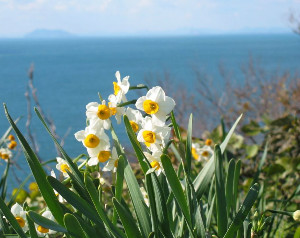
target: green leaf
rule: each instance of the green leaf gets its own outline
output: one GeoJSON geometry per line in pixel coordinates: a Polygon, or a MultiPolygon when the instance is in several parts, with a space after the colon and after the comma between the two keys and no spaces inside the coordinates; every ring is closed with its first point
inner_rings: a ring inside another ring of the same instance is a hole
{"type": "Polygon", "coordinates": [[[150,166],[147,164],[147,160],[148,161],[143,152],[134,132],[127,116],[125,114],[124,116],[124,122],[126,129],[127,134],[135,151],[137,158],[139,162],[144,173],[145,175],[150,166]]]}
{"type": "Polygon", "coordinates": [[[33,221],[32,220],[29,216],[27,212],[26,217],[28,224],[30,236],[32,238],[38,238],[37,232],[33,221]]]}
{"type": "Polygon", "coordinates": [[[218,144],[217,146],[216,144],[214,152],[215,162],[215,176],[216,196],[216,208],[217,220],[218,234],[219,237],[223,237],[226,232],[227,228],[227,209],[225,193],[224,179],[223,170],[223,158],[221,150],[218,144]]]}
{"type": "Polygon", "coordinates": [[[46,175],[37,157],[22,134],[21,133],[12,119],[8,112],[6,105],[4,104],[5,113],[8,120],[15,132],[19,140],[23,150],[26,159],[29,165],[33,175],[38,185],[40,191],[48,207],[59,224],[63,224],[63,212],[57,199],[52,188],[46,179],[46,175]]]}
{"type": "Polygon", "coordinates": [[[10,210],[6,205],[2,198],[0,196],[0,209],[15,231],[21,238],[27,238],[27,237],[17,221],[13,215],[10,210]]]}
{"type": "Polygon", "coordinates": [[[232,208],[235,212],[237,208],[238,194],[238,188],[240,173],[241,164],[241,160],[238,160],[235,166],[234,178],[233,185],[233,191],[232,208]]]}
{"type": "MultiPolygon", "coordinates": [[[[117,170],[116,175],[115,195],[115,199],[116,198],[118,202],[122,202],[121,201],[122,196],[123,188],[124,172],[125,164],[124,156],[120,155],[119,157],[117,170]]],[[[113,219],[113,224],[115,225],[117,221],[117,214],[115,209],[114,208],[113,219]]]]}
{"type": "Polygon", "coordinates": [[[259,176],[263,166],[267,157],[268,147],[268,143],[266,143],[263,154],[259,163],[258,169],[257,170],[254,176],[253,180],[252,185],[257,182],[258,182],[259,176]]]}
{"type": "Polygon", "coordinates": [[[106,226],[112,234],[116,237],[124,237],[124,236],[112,223],[108,218],[98,198],[98,193],[93,182],[86,172],[84,178],[86,187],[88,191],[98,214],[101,219],[106,226]]]}
{"type": "Polygon", "coordinates": [[[180,133],[180,128],[177,123],[174,115],[174,113],[172,110],[171,115],[171,119],[174,130],[174,132],[176,136],[179,140],[180,141],[182,141],[181,132],[180,133]]]}
{"type": "Polygon", "coordinates": [[[135,104],[137,100],[132,100],[130,101],[118,104],[117,107],[123,107],[128,105],[135,104]]]}
{"type": "Polygon", "coordinates": [[[151,225],[148,208],[147,207],[144,201],[143,196],[140,190],[140,188],[137,181],[135,176],[130,166],[130,165],[126,159],[125,162],[125,168],[124,172],[125,180],[129,190],[129,192],[134,208],[139,224],[143,237],[146,237],[151,231],[151,225]]]}
{"type": "Polygon", "coordinates": [[[247,135],[250,136],[254,136],[258,134],[262,131],[262,127],[261,129],[259,125],[256,121],[251,120],[249,124],[242,126],[241,130],[247,135]]]}
{"type": "Polygon", "coordinates": [[[101,228],[105,230],[104,227],[103,222],[102,222],[94,208],[82,198],[68,189],[68,188],[52,176],[48,176],[47,179],[49,182],[58,193],[71,205],[91,220],[101,228]]]}
{"type": "Polygon", "coordinates": [[[192,146],[192,126],[193,116],[191,113],[189,120],[188,128],[187,132],[186,147],[185,152],[185,157],[187,165],[187,170],[186,170],[188,174],[189,175],[191,171],[191,167],[192,153],[191,154],[192,146]]]}
{"type": "Polygon", "coordinates": [[[115,209],[116,209],[122,223],[126,233],[126,236],[129,238],[133,237],[140,238],[142,237],[140,232],[135,222],[128,213],[128,211],[118,202],[116,198],[113,198],[113,202],[115,209]]]}
{"type": "Polygon", "coordinates": [[[190,231],[192,237],[195,237],[193,233],[192,222],[191,217],[186,199],[180,182],[175,171],[169,158],[167,155],[163,154],[161,157],[161,162],[163,167],[168,181],[175,198],[179,205],[184,216],[190,231]]]}
{"type": "Polygon", "coordinates": [[[28,214],[31,219],[36,223],[41,226],[47,228],[51,230],[58,231],[56,232],[68,233],[68,231],[62,226],[56,223],[56,222],[49,219],[40,215],[37,213],[33,211],[29,211],[28,214]]]}
{"type": "Polygon", "coordinates": [[[256,156],[259,150],[259,146],[257,145],[248,145],[250,146],[246,146],[246,150],[247,156],[248,158],[252,158],[252,157],[256,156]]]}
{"type": "Polygon", "coordinates": [[[227,176],[226,183],[226,197],[227,211],[228,215],[231,214],[232,208],[232,204],[234,192],[233,190],[234,186],[234,178],[235,166],[235,162],[232,158],[229,163],[227,176]]]}
{"type": "Polygon", "coordinates": [[[63,159],[67,162],[70,169],[72,173],[76,179],[76,181],[83,189],[84,187],[83,177],[78,168],[76,164],[74,164],[72,160],[67,154],[58,142],[57,140],[51,132],[45,121],[40,113],[36,107],[35,110],[35,111],[38,117],[44,126],[51,137],[55,143],[57,147],[61,153],[63,157],[63,159]]]}
{"type": "Polygon", "coordinates": [[[73,237],[82,238],[87,238],[89,237],[85,234],[83,229],[81,225],[74,215],[67,213],[64,217],[64,222],[65,226],[69,232],[70,233],[71,233],[73,237]]]}
{"type": "MultiPolygon", "coordinates": [[[[214,172],[215,168],[214,167],[214,160],[213,155],[195,179],[193,183],[195,190],[197,194],[199,200],[207,189],[212,179],[214,172]]],[[[226,147],[236,127],[242,116],[242,114],[236,121],[230,130],[225,139],[220,146],[222,153],[224,153],[226,147]]]]}
{"type": "Polygon", "coordinates": [[[10,161],[8,160],[6,164],[6,167],[2,176],[0,183],[1,195],[2,199],[5,199],[6,195],[7,185],[6,181],[7,181],[8,172],[10,167],[10,161]]]}
{"type": "Polygon", "coordinates": [[[258,184],[254,184],[250,189],[244,201],[235,217],[233,221],[229,227],[224,237],[225,238],[230,238],[234,237],[235,232],[238,230],[243,223],[247,216],[249,212],[252,207],[258,196],[259,190],[259,186],[258,184]]]}

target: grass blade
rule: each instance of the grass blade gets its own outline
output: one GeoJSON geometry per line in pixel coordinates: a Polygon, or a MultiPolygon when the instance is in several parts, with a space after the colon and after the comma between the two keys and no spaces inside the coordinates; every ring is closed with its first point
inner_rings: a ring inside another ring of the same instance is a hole
{"type": "Polygon", "coordinates": [[[64,227],[56,223],[56,222],[49,219],[40,215],[37,213],[33,211],[29,211],[28,214],[31,219],[36,223],[41,226],[55,231],[60,232],[67,234],[68,232],[64,227]]]}
{"type": "Polygon", "coordinates": [[[190,174],[191,170],[191,164],[192,156],[191,152],[192,148],[192,126],[193,116],[191,113],[189,120],[187,134],[186,144],[185,155],[186,162],[187,166],[187,170],[186,170],[188,175],[190,174]]]}
{"type": "Polygon", "coordinates": [[[216,196],[216,207],[218,234],[219,237],[223,237],[225,235],[227,228],[227,210],[225,192],[224,182],[223,167],[223,158],[221,150],[218,144],[217,146],[216,144],[214,152],[215,162],[215,176],[216,196]]]}
{"type": "MultiPolygon", "coordinates": [[[[214,173],[214,160],[213,155],[198,175],[193,182],[195,190],[197,194],[199,200],[207,189],[210,183],[214,173]]],[[[220,146],[222,153],[224,153],[226,147],[236,127],[242,116],[242,114],[236,121],[230,130],[225,139],[220,146]]]]}
{"type": "Polygon", "coordinates": [[[64,217],[64,222],[65,226],[69,232],[70,233],[71,233],[73,237],[82,238],[88,238],[88,237],[84,232],[81,226],[81,225],[74,215],[67,213],[64,217]]]}
{"type": "Polygon", "coordinates": [[[116,210],[119,216],[125,230],[127,238],[135,237],[138,238],[142,238],[141,234],[135,222],[128,213],[128,211],[118,202],[116,198],[113,198],[113,203],[116,210]]]}
{"type": "Polygon", "coordinates": [[[29,216],[27,212],[26,216],[28,224],[30,236],[32,238],[38,238],[37,232],[33,221],[32,220],[29,216]]]}
{"type": "Polygon", "coordinates": [[[53,215],[58,222],[58,223],[62,225],[63,223],[63,212],[57,199],[52,188],[46,178],[46,175],[37,157],[22,134],[19,130],[9,114],[6,105],[4,104],[5,113],[8,120],[15,132],[19,140],[23,150],[26,159],[37,183],[40,191],[45,201],[53,215]]]}
{"type": "Polygon", "coordinates": [[[247,216],[249,212],[252,207],[258,196],[259,190],[259,186],[258,184],[254,184],[250,189],[244,201],[235,217],[233,221],[229,227],[224,237],[225,238],[230,238],[234,237],[235,232],[238,230],[243,223],[247,216]]]}

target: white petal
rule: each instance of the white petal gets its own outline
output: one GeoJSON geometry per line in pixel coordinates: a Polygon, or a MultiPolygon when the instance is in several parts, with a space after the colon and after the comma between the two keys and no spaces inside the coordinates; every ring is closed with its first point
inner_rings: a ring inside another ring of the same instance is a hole
{"type": "Polygon", "coordinates": [[[164,126],[166,121],[166,114],[162,112],[158,111],[160,112],[156,112],[158,113],[152,115],[153,123],[154,123],[159,126],[164,126]]]}
{"type": "Polygon", "coordinates": [[[143,104],[144,102],[147,98],[145,96],[141,96],[143,97],[138,98],[136,104],[135,105],[137,109],[144,111],[143,104]]]}
{"type": "Polygon", "coordinates": [[[170,113],[174,108],[176,104],[174,100],[170,97],[166,96],[165,99],[165,101],[160,102],[159,107],[159,111],[165,112],[163,113],[166,114],[166,115],[170,113]]]}
{"type": "Polygon", "coordinates": [[[147,99],[149,99],[156,102],[164,101],[165,99],[165,93],[161,87],[157,86],[150,89],[146,95],[147,99]]]}
{"type": "Polygon", "coordinates": [[[143,132],[146,130],[143,129],[139,131],[137,136],[137,140],[140,142],[145,142],[144,138],[143,137],[143,132]]]}
{"type": "Polygon", "coordinates": [[[105,120],[103,121],[103,125],[104,129],[109,130],[111,126],[111,122],[110,119],[105,120]]]}
{"type": "Polygon", "coordinates": [[[88,165],[91,166],[97,165],[99,162],[97,157],[93,157],[88,160],[88,165]]]}
{"type": "Polygon", "coordinates": [[[128,91],[130,86],[130,85],[128,81],[129,80],[129,76],[127,76],[123,78],[121,85],[122,90],[125,95],[128,91]]]}
{"type": "Polygon", "coordinates": [[[88,110],[92,108],[92,107],[96,107],[97,108],[99,104],[100,103],[95,102],[91,102],[86,105],[86,110],[88,110]]]}
{"type": "Polygon", "coordinates": [[[82,130],[80,131],[79,131],[74,134],[76,139],[79,141],[83,141],[85,138],[85,132],[86,131],[82,130]]]}
{"type": "Polygon", "coordinates": [[[23,208],[17,203],[15,203],[11,208],[11,213],[15,216],[20,215],[23,210],[23,208]]]}
{"type": "Polygon", "coordinates": [[[119,84],[120,82],[121,84],[120,73],[119,71],[116,71],[115,76],[119,84]]]}

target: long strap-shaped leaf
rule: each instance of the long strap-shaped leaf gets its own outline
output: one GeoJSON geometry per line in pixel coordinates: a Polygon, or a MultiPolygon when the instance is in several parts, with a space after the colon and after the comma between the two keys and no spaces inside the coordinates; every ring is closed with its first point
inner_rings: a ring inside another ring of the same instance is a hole
{"type": "Polygon", "coordinates": [[[85,184],[88,191],[98,214],[100,218],[101,218],[103,222],[115,238],[116,237],[121,237],[119,238],[125,237],[118,229],[116,226],[114,226],[105,213],[105,212],[99,200],[98,193],[93,182],[86,172],[84,179],[85,179],[85,184]]]}
{"type": "MultiPolygon", "coordinates": [[[[210,183],[214,173],[215,168],[214,167],[214,156],[212,156],[198,175],[193,182],[195,190],[197,194],[198,199],[200,199],[205,191],[206,191],[208,186],[210,183]]],[[[242,114],[236,121],[230,130],[220,147],[222,152],[223,153],[236,127],[242,116],[242,114]]]]}
{"type": "Polygon", "coordinates": [[[163,154],[161,157],[162,166],[163,166],[165,173],[166,176],[173,193],[176,200],[181,209],[184,216],[187,224],[190,231],[191,237],[195,237],[193,233],[192,222],[192,221],[188,206],[183,190],[181,184],[173,167],[169,157],[167,155],[163,154]]]}
{"type": "Polygon", "coordinates": [[[119,216],[124,228],[127,237],[129,238],[133,237],[140,238],[142,237],[140,232],[135,222],[132,218],[128,213],[126,209],[127,208],[124,208],[122,204],[118,202],[116,198],[113,198],[113,203],[119,216]]]}
{"type": "Polygon", "coordinates": [[[93,207],[83,199],[76,194],[71,191],[64,185],[52,176],[48,176],[47,179],[49,182],[58,193],[70,204],[100,227],[102,229],[105,231],[104,225],[102,221],[93,207]]]}
{"type": "Polygon", "coordinates": [[[225,238],[230,238],[234,237],[235,232],[238,230],[243,223],[253,205],[257,198],[259,191],[259,186],[258,184],[254,184],[250,189],[244,201],[235,217],[233,221],[229,227],[224,237],[225,238]]]}
{"type": "Polygon", "coordinates": [[[218,235],[219,237],[223,237],[226,232],[227,228],[227,210],[225,192],[225,188],[223,170],[223,157],[219,145],[216,145],[215,148],[214,152],[215,162],[215,176],[216,196],[217,219],[218,235]]]}
{"type": "Polygon", "coordinates": [[[61,153],[64,159],[68,164],[70,168],[71,171],[76,179],[77,182],[80,183],[81,187],[84,187],[83,176],[80,172],[76,164],[74,164],[72,160],[67,154],[58,142],[57,140],[51,132],[45,121],[40,113],[36,107],[35,110],[35,111],[38,117],[39,118],[49,134],[55,143],[57,147],[61,153]]]}
{"type": "Polygon", "coordinates": [[[188,175],[190,175],[191,169],[191,164],[192,156],[191,152],[192,148],[192,126],[193,116],[191,113],[189,120],[187,134],[186,144],[185,153],[186,164],[187,168],[186,171],[188,175]]]}
{"type": "Polygon", "coordinates": [[[12,126],[19,140],[23,150],[26,159],[37,183],[40,191],[48,207],[59,224],[63,225],[63,215],[64,215],[61,207],[54,193],[53,189],[50,185],[46,178],[46,175],[37,157],[22,134],[19,130],[9,114],[6,105],[4,104],[5,113],[7,118],[9,122],[12,126]]]}
{"type": "Polygon", "coordinates": [[[21,238],[27,238],[27,237],[17,221],[13,215],[10,210],[6,205],[4,201],[3,201],[1,197],[0,198],[0,210],[1,210],[3,214],[10,223],[13,228],[16,232],[21,238]]]}
{"type": "Polygon", "coordinates": [[[64,217],[64,222],[65,226],[70,233],[72,233],[72,237],[81,238],[89,238],[85,233],[79,222],[73,214],[67,213],[64,217]]]}
{"type": "Polygon", "coordinates": [[[64,227],[56,223],[56,222],[49,219],[40,215],[37,213],[33,211],[29,211],[28,214],[31,219],[36,223],[41,226],[49,229],[52,230],[66,234],[68,233],[67,229],[64,227]]]}

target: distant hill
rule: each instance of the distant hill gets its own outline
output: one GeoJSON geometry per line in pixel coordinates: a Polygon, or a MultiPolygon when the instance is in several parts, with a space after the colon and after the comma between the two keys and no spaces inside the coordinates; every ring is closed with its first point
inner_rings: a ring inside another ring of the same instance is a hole
{"type": "Polygon", "coordinates": [[[29,33],[24,36],[26,38],[72,38],[77,36],[73,34],[63,30],[56,30],[42,29],[38,29],[31,32],[29,33]]]}

